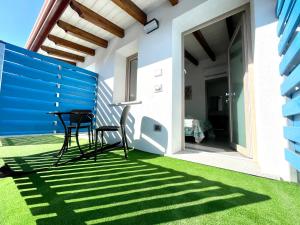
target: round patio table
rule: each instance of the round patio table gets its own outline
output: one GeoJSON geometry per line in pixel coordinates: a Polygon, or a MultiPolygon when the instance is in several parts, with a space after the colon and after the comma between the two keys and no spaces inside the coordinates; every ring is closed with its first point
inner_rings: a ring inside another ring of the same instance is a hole
{"type": "MultiPolygon", "coordinates": [[[[47,114],[53,115],[57,115],[59,119],[63,126],[64,130],[64,141],[62,146],[58,154],[57,155],[58,159],[54,164],[56,167],[66,151],[68,150],[69,146],[69,140],[68,129],[65,122],[63,118],[63,115],[69,115],[73,114],[79,115],[76,128],[76,140],[77,146],[81,154],[79,158],[77,156],[76,159],[76,160],[81,159],[85,157],[85,154],[80,145],[79,138],[79,131],[80,127],[81,119],[83,116],[90,116],[92,119],[94,116],[92,113],[88,112],[80,112],[82,111],[74,112],[62,112],[56,111],[54,112],[50,112],[47,114]]],[[[75,158],[68,161],[74,161],[75,159],[75,158]]]]}

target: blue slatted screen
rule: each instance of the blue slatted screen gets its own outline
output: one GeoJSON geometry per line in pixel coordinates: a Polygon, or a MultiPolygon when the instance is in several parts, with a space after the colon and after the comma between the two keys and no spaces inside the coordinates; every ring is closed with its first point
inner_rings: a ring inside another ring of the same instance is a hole
{"type": "Polygon", "coordinates": [[[0,136],[9,135],[44,134],[63,131],[62,127],[57,118],[58,117],[46,114],[51,111],[69,111],[73,109],[86,109],[95,110],[96,94],[97,74],[55,59],[41,55],[7,43],[0,42],[0,136]]]}
{"type": "Polygon", "coordinates": [[[278,47],[278,51],[282,58],[279,68],[280,72],[285,78],[281,86],[281,94],[287,97],[287,101],[283,108],[283,115],[289,119],[288,126],[284,128],[284,137],[289,140],[290,144],[288,149],[285,149],[285,154],[286,158],[293,167],[299,171],[300,171],[300,33],[298,30],[300,23],[300,0],[278,0],[277,3],[276,14],[278,17],[278,26],[277,33],[280,39],[278,47]]]}

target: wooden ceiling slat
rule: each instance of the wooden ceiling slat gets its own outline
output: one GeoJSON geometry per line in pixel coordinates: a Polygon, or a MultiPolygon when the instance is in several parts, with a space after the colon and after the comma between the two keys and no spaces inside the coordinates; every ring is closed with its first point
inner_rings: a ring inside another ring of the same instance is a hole
{"type": "Polygon", "coordinates": [[[74,26],[63,21],[59,20],[57,23],[57,25],[68,33],[74,36],[84,40],[95,44],[102,47],[107,48],[108,44],[108,41],[98,37],[90,33],[80,29],[74,26]]]}
{"type": "Polygon", "coordinates": [[[178,4],[178,0],[169,0],[169,1],[172,5],[173,6],[174,6],[178,4]]]}
{"type": "Polygon", "coordinates": [[[77,12],[80,17],[97,26],[121,38],[123,38],[125,33],[123,29],[105,18],[96,13],[90,9],[79,3],[73,0],[70,3],[71,8],[75,11],[77,12]]]}
{"type": "Polygon", "coordinates": [[[71,64],[76,66],[76,62],[63,59],[55,57],[50,56],[50,57],[55,59],[58,60],[71,64]]]}
{"type": "Polygon", "coordinates": [[[60,50],[46,46],[42,45],[41,48],[42,50],[46,52],[50,55],[53,55],[61,57],[72,60],[82,62],[84,62],[84,57],[71,53],[60,50]]]}
{"type": "Polygon", "coordinates": [[[147,22],[147,17],[146,13],[143,12],[133,1],[129,0],[112,0],[112,2],[113,2],[122,9],[139,22],[143,25],[145,25],[147,22]]]}
{"type": "Polygon", "coordinates": [[[189,52],[186,50],[185,49],[184,54],[185,58],[190,61],[190,62],[196,66],[200,65],[199,64],[198,60],[189,52]]]}
{"type": "Polygon", "coordinates": [[[210,58],[213,61],[217,60],[216,59],[215,53],[213,51],[210,47],[200,30],[193,32],[194,37],[197,39],[198,43],[202,46],[204,50],[210,58]]]}
{"type": "Polygon", "coordinates": [[[57,45],[63,47],[80,52],[85,53],[89,55],[94,56],[95,54],[95,50],[78,44],[64,39],[51,34],[49,34],[48,37],[48,39],[55,43],[57,45]]]}

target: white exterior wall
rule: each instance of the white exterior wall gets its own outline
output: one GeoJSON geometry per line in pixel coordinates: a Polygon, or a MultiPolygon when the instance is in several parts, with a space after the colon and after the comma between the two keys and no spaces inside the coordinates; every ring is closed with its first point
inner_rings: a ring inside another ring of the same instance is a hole
{"type": "MultiPolygon", "coordinates": [[[[98,124],[109,124],[118,122],[120,114],[120,108],[107,106],[113,102],[124,101],[125,85],[125,77],[124,64],[126,57],[133,53],[138,52],[138,65],[137,98],[143,104],[132,106],[128,122],[128,134],[131,145],[139,149],[159,154],[171,154],[183,149],[183,78],[183,60],[182,56],[183,48],[182,34],[223,14],[247,3],[249,0],[219,0],[217,5],[215,0],[181,0],[177,6],[171,7],[169,2],[165,2],[158,8],[152,12],[148,13],[148,19],[157,18],[160,23],[160,28],[149,35],[145,34],[141,25],[137,23],[127,29],[124,39],[116,38],[111,40],[107,49],[98,48],[94,57],[87,57],[85,63],[78,65],[87,68],[94,69],[99,75],[98,103],[97,116],[98,124]],[[155,84],[162,84],[163,92],[155,93],[154,88],[155,84]],[[162,128],[161,132],[154,132],[154,124],[160,124],[162,128]]],[[[277,52],[276,22],[274,12],[275,0],[251,0],[253,29],[255,84],[256,101],[257,143],[258,159],[262,172],[289,180],[290,176],[289,166],[284,159],[283,150],[286,145],[283,135],[283,128],[285,121],[281,114],[281,108],[284,100],[280,95],[280,89],[281,78],[278,73],[279,58],[277,52]]],[[[111,141],[118,138],[116,134],[111,134],[104,139],[111,141]]]]}
{"type": "Polygon", "coordinates": [[[282,107],[285,101],[285,100],[280,94],[280,86],[283,80],[279,73],[279,68],[280,58],[278,54],[278,45],[279,39],[276,35],[277,21],[275,17],[275,10],[276,0],[260,1],[262,0],[252,0],[252,12],[254,55],[254,79],[255,97],[256,119],[257,141],[258,162],[263,173],[275,175],[286,180],[291,180],[291,170],[289,165],[284,156],[284,150],[287,146],[287,142],[284,138],[283,132],[283,128],[286,124],[286,120],[282,115],[282,107]]]}
{"type": "MultiPolygon", "coordinates": [[[[167,0],[159,8],[148,14],[148,20],[155,18],[159,20],[160,28],[152,33],[147,35],[143,30],[143,26],[137,23],[126,30],[124,39],[115,38],[109,42],[108,49],[98,48],[94,57],[87,57],[85,64],[78,64],[83,67],[95,68],[95,72],[99,73],[98,108],[98,124],[104,124],[119,123],[120,108],[106,106],[110,103],[124,101],[125,85],[125,58],[138,51],[137,100],[143,103],[139,105],[132,106],[129,117],[127,131],[129,139],[130,145],[143,150],[159,154],[165,154],[171,150],[171,108],[172,96],[171,92],[172,60],[172,19],[201,3],[203,1],[185,0],[173,8],[167,0]],[[155,93],[154,88],[155,84],[162,84],[163,92],[155,93]],[[154,124],[158,124],[162,126],[161,132],[154,132],[154,124]],[[160,73],[163,75],[156,77],[160,73]]],[[[112,141],[119,138],[117,134],[113,135],[105,136],[106,140],[112,141]]]]}

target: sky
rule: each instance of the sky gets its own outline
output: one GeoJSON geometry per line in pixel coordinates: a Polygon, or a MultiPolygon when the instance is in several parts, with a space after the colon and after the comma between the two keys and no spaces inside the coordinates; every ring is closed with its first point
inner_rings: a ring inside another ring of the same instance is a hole
{"type": "Polygon", "coordinates": [[[22,47],[24,47],[27,40],[33,27],[37,17],[43,4],[44,0],[0,0],[0,40],[22,47]]]}

